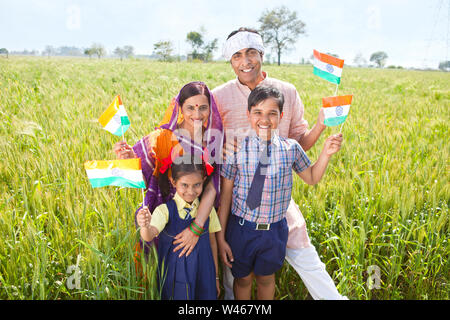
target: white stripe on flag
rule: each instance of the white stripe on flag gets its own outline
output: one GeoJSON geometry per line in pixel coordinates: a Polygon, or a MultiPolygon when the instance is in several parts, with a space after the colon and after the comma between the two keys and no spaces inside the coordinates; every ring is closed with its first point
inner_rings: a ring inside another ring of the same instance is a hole
{"type": "Polygon", "coordinates": [[[341,116],[345,116],[348,115],[350,107],[350,105],[346,105],[342,106],[330,107],[324,108],[324,111],[325,119],[330,118],[341,116]]]}
{"type": "Polygon", "coordinates": [[[136,182],[143,181],[143,177],[142,172],[141,170],[127,170],[116,168],[115,168],[111,170],[107,169],[92,169],[86,170],[87,175],[89,179],[93,179],[113,177],[120,177],[136,182]]]}
{"type": "Polygon", "coordinates": [[[341,77],[342,73],[342,68],[326,63],[321,61],[316,58],[314,58],[314,62],[313,63],[314,67],[315,67],[325,72],[331,73],[332,74],[338,77],[341,77]]]}

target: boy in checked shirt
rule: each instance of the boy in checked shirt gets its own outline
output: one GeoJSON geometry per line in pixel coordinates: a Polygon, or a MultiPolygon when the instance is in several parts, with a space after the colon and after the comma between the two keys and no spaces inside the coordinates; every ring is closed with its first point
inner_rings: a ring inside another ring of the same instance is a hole
{"type": "Polygon", "coordinates": [[[330,136],[327,140],[317,162],[312,165],[299,143],[293,139],[283,138],[277,134],[277,129],[283,114],[284,96],[277,88],[262,86],[257,86],[251,93],[248,99],[248,116],[252,129],[252,134],[243,140],[240,150],[235,153],[233,158],[222,165],[221,205],[218,212],[222,230],[217,235],[219,254],[223,262],[230,267],[234,278],[233,290],[236,300],[250,300],[253,278],[256,278],[257,290],[257,298],[262,300],[273,299],[275,291],[275,272],[280,269],[284,261],[288,234],[288,228],[285,217],[286,211],[290,202],[293,182],[292,169],[308,184],[313,185],[320,181],[333,154],[339,151],[342,143],[342,134],[330,136]]]}

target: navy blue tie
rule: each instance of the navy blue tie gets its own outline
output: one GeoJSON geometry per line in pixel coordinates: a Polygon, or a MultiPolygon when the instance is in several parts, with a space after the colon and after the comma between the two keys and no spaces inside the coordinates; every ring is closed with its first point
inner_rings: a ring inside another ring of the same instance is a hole
{"type": "Polygon", "coordinates": [[[252,210],[259,207],[261,203],[263,189],[266,175],[265,174],[270,161],[270,152],[271,154],[270,142],[262,152],[251,184],[247,198],[246,202],[249,208],[252,210]]]}
{"type": "Polygon", "coordinates": [[[190,214],[191,208],[187,207],[184,207],[184,209],[186,212],[185,220],[189,220],[191,218],[190,214]]]}

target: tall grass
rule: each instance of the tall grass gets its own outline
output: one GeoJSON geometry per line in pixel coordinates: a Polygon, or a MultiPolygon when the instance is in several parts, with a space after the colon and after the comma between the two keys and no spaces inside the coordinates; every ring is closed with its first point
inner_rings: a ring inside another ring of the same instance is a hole
{"type": "MultiPolygon", "coordinates": [[[[56,58],[52,59],[12,57],[0,60],[0,144],[0,299],[157,299],[155,252],[151,254],[148,263],[141,258],[143,272],[135,269],[134,246],[138,237],[134,227],[134,212],[140,201],[140,190],[112,188],[91,189],[83,167],[84,160],[115,159],[112,148],[118,138],[101,129],[97,119],[116,94],[120,94],[131,120],[132,128],[124,135],[130,145],[152,130],[161,118],[169,101],[186,82],[200,79],[212,88],[235,77],[229,65],[222,63],[205,64],[163,63],[140,60],[121,61],[56,58]],[[70,288],[71,266],[77,266],[81,272],[79,288],[70,288]]],[[[306,219],[310,238],[341,293],[352,299],[449,299],[449,164],[448,121],[450,117],[450,75],[446,73],[397,70],[354,69],[346,67],[338,93],[355,95],[349,116],[343,128],[344,142],[341,152],[334,156],[323,180],[316,186],[310,187],[295,178],[293,196],[306,219]],[[370,289],[368,268],[375,265],[381,270],[380,289],[370,289]]],[[[269,75],[292,83],[297,87],[305,107],[305,117],[312,127],[320,108],[322,97],[334,95],[334,86],[312,75],[311,66],[265,66],[269,75]]],[[[298,275],[287,263],[277,274],[276,299],[301,299],[310,298],[298,275]]],[[[328,128],[308,155],[314,162],[326,137],[338,131],[337,127],[328,128]]]]}

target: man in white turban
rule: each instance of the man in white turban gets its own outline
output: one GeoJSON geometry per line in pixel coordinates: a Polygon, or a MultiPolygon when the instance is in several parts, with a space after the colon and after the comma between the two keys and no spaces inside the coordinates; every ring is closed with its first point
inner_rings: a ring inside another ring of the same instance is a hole
{"type": "MultiPolygon", "coordinates": [[[[308,123],[304,118],[304,108],[296,88],[292,84],[268,77],[267,73],[262,70],[262,62],[265,48],[261,37],[256,30],[241,28],[230,34],[223,48],[223,55],[230,63],[237,77],[218,87],[212,91],[223,123],[227,140],[229,144],[236,138],[235,147],[239,148],[239,141],[248,134],[250,127],[247,115],[247,100],[250,93],[256,86],[263,85],[276,87],[283,93],[285,100],[283,111],[283,116],[278,127],[280,136],[297,140],[305,151],[310,149],[318,139],[325,128],[323,110],[320,111],[317,121],[312,128],[308,130],[308,123]]],[[[286,253],[286,260],[291,264],[301,277],[311,295],[315,299],[347,299],[340,295],[333,281],[327,272],[308,236],[305,221],[298,207],[292,199],[287,211],[287,220],[289,228],[289,235],[286,253]]],[[[233,299],[233,278],[229,267],[224,264],[224,283],[226,299],[233,299]]],[[[219,253],[223,261],[232,258],[232,253],[225,243],[225,236],[223,232],[218,234],[219,253]]]]}

